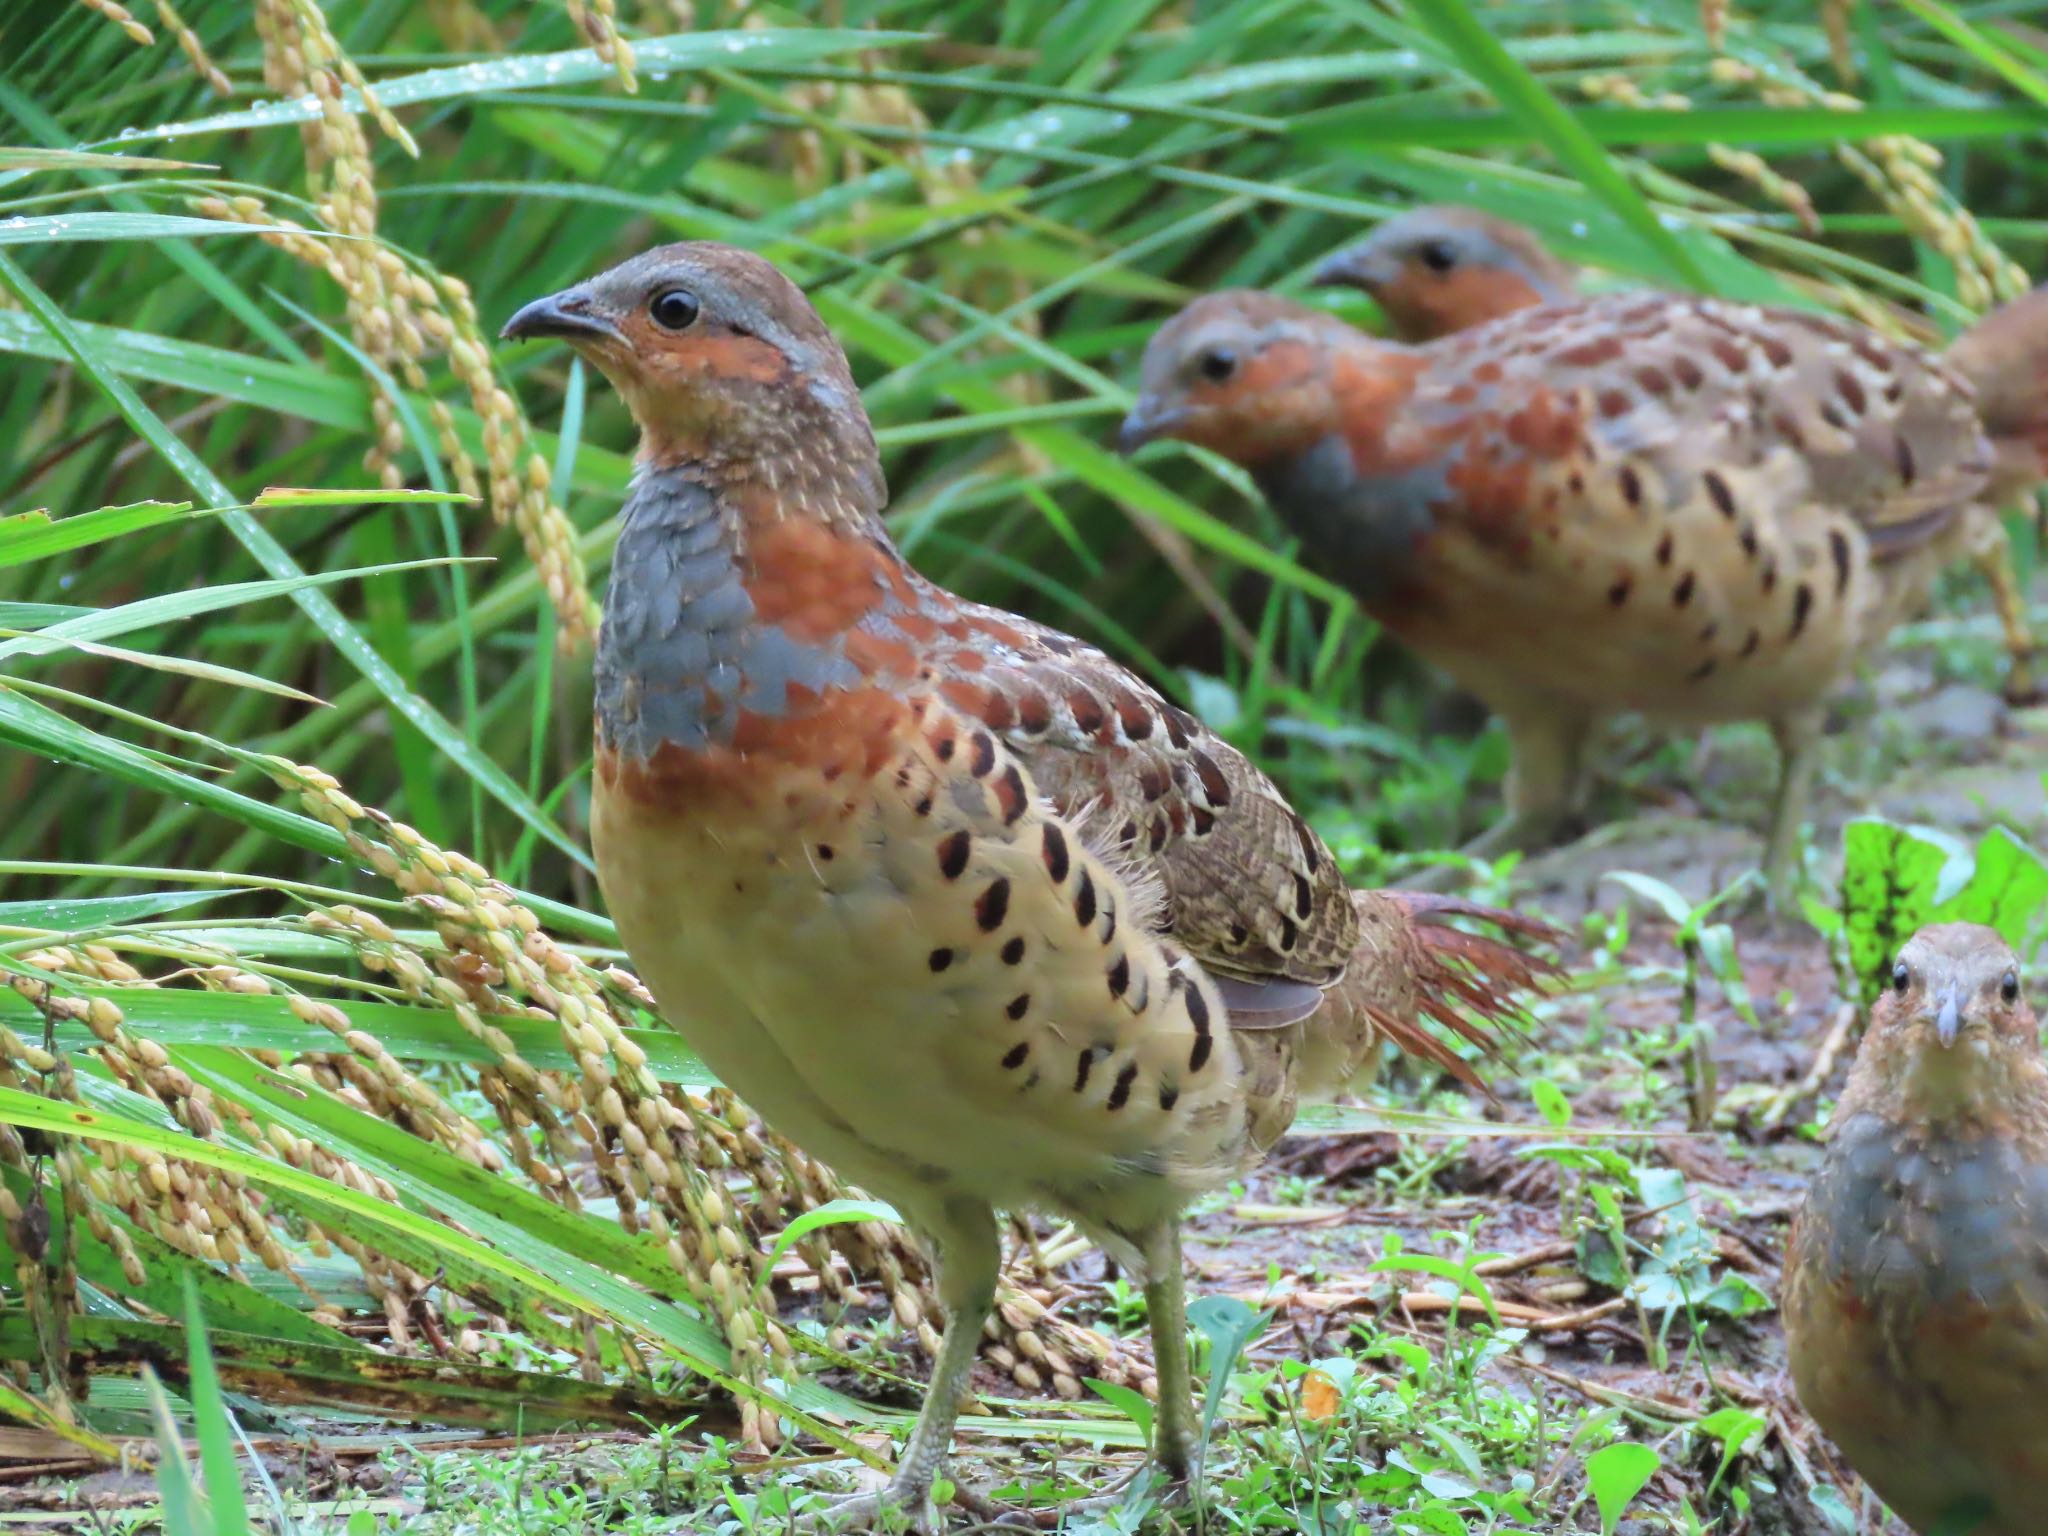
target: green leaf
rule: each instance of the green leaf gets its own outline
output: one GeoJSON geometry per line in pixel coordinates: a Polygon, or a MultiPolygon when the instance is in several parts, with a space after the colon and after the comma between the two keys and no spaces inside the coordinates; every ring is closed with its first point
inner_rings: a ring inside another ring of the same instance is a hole
{"type": "MultiPolygon", "coordinates": [[[[731,70],[760,69],[849,53],[883,49],[920,39],[924,34],[860,29],[766,27],[752,30],[693,32],[654,38],[635,38],[632,44],[639,71],[650,76],[716,66],[731,70]]],[[[589,48],[486,59],[377,81],[373,88],[380,103],[387,109],[488,94],[547,89],[611,78],[616,68],[589,48]]],[[[123,142],[162,140],[318,121],[323,107],[310,96],[301,96],[185,122],[146,129],[128,136],[123,142]]],[[[342,92],[342,107],[351,112],[363,111],[360,93],[350,86],[342,92]]]]}
{"type": "Polygon", "coordinates": [[[33,511],[0,518],[0,569],[35,561],[178,520],[212,515],[207,512],[195,513],[191,503],[146,502],[124,506],[102,508],[61,519],[51,519],[46,511],[33,511]]]}
{"type": "Polygon", "coordinates": [[[1155,1405],[1143,1393],[1124,1385],[1091,1378],[1083,1378],[1085,1385],[1100,1397],[1132,1420],[1146,1441],[1151,1439],[1155,1405]]]}
{"type": "MultiPolygon", "coordinates": [[[[83,211],[60,215],[0,219],[0,246],[93,241],[148,241],[220,234],[256,235],[278,227],[182,215],[83,211]]],[[[303,233],[319,236],[326,232],[311,228],[303,233]]]]}
{"type": "Polygon", "coordinates": [[[893,1206],[881,1201],[840,1198],[825,1203],[807,1211],[786,1226],[777,1239],[760,1274],[757,1291],[765,1289],[771,1280],[773,1265],[789,1247],[811,1232],[826,1226],[873,1221],[902,1225],[902,1218],[893,1206]]]}
{"type": "MultiPolygon", "coordinates": [[[[304,588],[292,594],[300,607],[332,644],[371,681],[398,715],[428,736],[443,753],[515,815],[586,870],[595,870],[589,855],[554,823],[495,762],[476,748],[430,703],[415,694],[323,593],[304,588]]],[[[232,508],[236,500],[224,484],[175,436],[128,385],[102,366],[79,331],[15,263],[0,253],[0,283],[22,300],[143,438],[177,471],[203,500],[218,508],[232,508]]],[[[243,547],[276,579],[295,579],[305,575],[284,548],[247,511],[225,510],[218,514],[243,547]]]]}
{"type": "Polygon", "coordinates": [[[232,1425],[222,1392],[197,1292],[188,1273],[185,1285],[185,1347],[189,1381],[188,1398],[193,1412],[195,1436],[198,1441],[206,1501],[211,1508],[216,1536],[248,1536],[250,1528],[232,1425]]]}
{"type": "Polygon", "coordinates": [[[1659,1469],[1661,1462],[1656,1450],[1637,1442],[1623,1441],[1606,1446],[1586,1458],[1587,1479],[1601,1516],[1602,1536],[1612,1536],[1622,1515],[1659,1469]]]}
{"type": "Polygon", "coordinates": [[[1416,0],[1407,11],[1419,26],[1436,37],[1471,77],[1483,86],[1547,148],[1571,176],[1602,199],[1649,250],[1661,256],[1673,280],[1698,289],[1710,286],[1692,253],[1666,227],[1575,115],[1564,108],[1522,62],[1515,58],[1461,0],[1416,0]]]}

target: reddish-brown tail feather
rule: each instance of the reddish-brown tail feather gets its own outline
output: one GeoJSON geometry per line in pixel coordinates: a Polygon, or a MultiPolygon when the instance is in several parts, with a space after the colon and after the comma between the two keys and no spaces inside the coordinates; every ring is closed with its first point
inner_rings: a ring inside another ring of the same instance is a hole
{"type": "Polygon", "coordinates": [[[1459,1039],[1495,1051],[1501,1031],[1526,1019],[1525,1000],[1564,973],[1551,961],[1502,939],[1450,925],[1459,917],[1489,924],[1514,940],[1556,945],[1563,935],[1537,920],[1454,896],[1392,890],[1353,892],[1362,938],[1347,978],[1332,991],[1326,1038],[1308,1043],[1303,1062],[1303,1093],[1336,1091],[1347,1083],[1373,1045],[1383,1038],[1405,1053],[1434,1064],[1469,1085],[1485,1089],[1478,1075],[1454,1047],[1459,1039]]]}

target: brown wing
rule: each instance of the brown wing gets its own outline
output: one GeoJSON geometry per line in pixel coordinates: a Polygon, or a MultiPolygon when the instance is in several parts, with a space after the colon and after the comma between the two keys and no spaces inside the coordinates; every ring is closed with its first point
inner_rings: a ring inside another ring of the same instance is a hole
{"type": "Polygon", "coordinates": [[[1579,304],[1527,311],[1445,342],[1431,380],[1445,410],[1461,389],[1484,410],[1489,393],[1509,402],[1539,391],[1583,413],[1588,435],[1599,447],[1665,479],[1665,503],[1688,501],[1711,472],[1767,471],[1775,507],[1822,506],[1845,513],[1864,529],[1877,560],[1917,547],[1935,537],[1985,492],[1993,457],[1968,385],[1943,359],[1830,316],[1675,296],[1617,294],[1579,304]]]}
{"type": "MultiPolygon", "coordinates": [[[[1149,876],[1165,892],[1167,923],[1176,940],[1218,976],[1327,987],[1343,976],[1360,934],[1349,891],[1331,852],[1270,781],[1242,755],[1103,653],[1056,631],[1000,611],[962,605],[963,650],[948,658],[953,673],[938,685],[952,704],[998,731],[1060,813],[1083,822],[1095,847],[1141,880],[1149,876]]],[[[1306,990],[1293,1002],[1271,1007],[1277,1024],[1314,1007],[1306,990]]],[[[1244,1021],[1254,1015],[1248,997],[1240,1005],[1244,1021]]]]}

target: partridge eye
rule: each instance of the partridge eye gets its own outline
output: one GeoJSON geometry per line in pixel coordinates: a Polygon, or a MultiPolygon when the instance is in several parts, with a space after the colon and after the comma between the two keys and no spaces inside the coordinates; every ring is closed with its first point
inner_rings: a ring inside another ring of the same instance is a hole
{"type": "Polygon", "coordinates": [[[1197,369],[1205,380],[1218,383],[1226,381],[1236,372],[1238,361],[1236,354],[1228,348],[1216,347],[1202,351],[1197,361],[1197,369]]]}
{"type": "Polygon", "coordinates": [[[2000,996],[2003,1002],[2009,1005],[2014,1003],[2018,1000],[2020,988],[2019,979],[2015,971],[2009,970],[2002,976],[2000,983],[2000,996]]]}
{"type": "Polygon", "coordinates": [[[699,317],[700,305],[696,297],[684,288],[669,288],[655,295],[649,306],[650,312],[656,323],[671,331],[685,330],[699,317]]]}
{"type": "Polygon", "coordinates": [[[1456,252],[1448,242],[1440,240],[1426,242],[1418,252],[1419,258],[1426,267],[1437,273],[1448,273],[1457,263],[1456,252]]]}
{"type": "Polygon", "coordinates": [[[1894,990],[1902,994],[1908,990],[1911,979],[1911,974],[1907,965],[1902,961],[1896,964],[1891,974],[1891,980],[1894,990]]]}

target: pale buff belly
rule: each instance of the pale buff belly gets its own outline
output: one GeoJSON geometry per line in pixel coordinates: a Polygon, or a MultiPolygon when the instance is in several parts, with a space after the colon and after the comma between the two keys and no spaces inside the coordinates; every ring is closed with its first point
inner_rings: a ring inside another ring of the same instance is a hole
{"type": "Polygon", "coordinates": [[[1527,568],[1506,566],[1490,553],[1472,551],[1465,560],[1446,559],[1454,574],[1433,588],[1448,593],[1388,615],[1389,626],[1401,640],[1503,715],[1562,708],[1589,718],[1635,712],[1658,724],[1691,725],[1791,715],[1816,707],[1882,645],[1891,628],[1923,607],[1938,570],[1964,550],[1962,529],[1954,536],[1876,568],[1860,563],[1839,593],[1831,572],[1787,566],[1766,598],[1749,566],[1661,565],[1592,548],[1554,551],[1527,568]],[[1812,593],[1804,622],[1794,623],[1800,586],[1812,593]]]}
{"type": "Polygon", "coordinates": [[[1123,1230],[1178,1207],[1186,1193],[1139,1141],[1110,1132],[1083,1136],[1042,1110],[1044,1095],[1067,1092],[1071,1083],[1000,1069],[1006,1004],[1047,981],[1045,960],[1061,941],[1051,933],[1031,934],[1035,965],[1014,970],[992,955],[970,955],[962,939],[964,917],[934,887],[936,863],[925,843],[893,824],[909,812],[875,800],[850,813],[836,795],[831,812],[763,826],[754,818],[666,815],[621,800],[600,785],[594,798],[592,832],[606,900],[632,960],[674,1026],[714,1071],[774,1128],[908,1215],[958,1197],[1006,1208],[1053,1207],[1123,1230]],[[935,971],[933,954],[952,947],[962,958],[935,971]]]}

